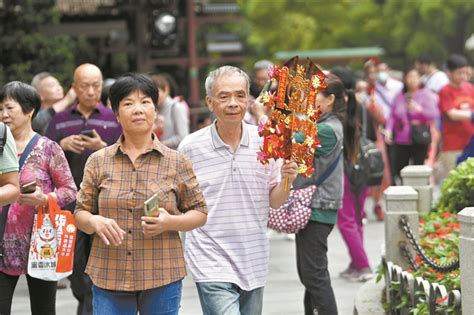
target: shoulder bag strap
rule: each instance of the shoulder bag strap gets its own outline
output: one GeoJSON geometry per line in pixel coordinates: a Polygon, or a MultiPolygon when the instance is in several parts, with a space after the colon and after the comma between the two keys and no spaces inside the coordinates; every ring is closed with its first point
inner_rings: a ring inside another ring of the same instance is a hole
{"type": "MultiPolygon", "coordinates": [[[[3,207],[2,212],[0,216],[0,257],[4,256],[3,255],[3,238],[10,205],[6,205],[4,206],[3,207]]],[[[20,158],[19,163],[20,171],[26,159],[37,142],[41,137],[39,134],[35,134],[35,135],[29,142],[25,149],[20,158]]]]}
{"type": "Polygon", "coordinates": [[[362,124],[361,137],[362,137],[366,138],[367,134],[367,125],[368,121],[367,116],[367,109],[362,103],[361,109],[362,107],[362,124]]]}
{"type": "Polygon", "coordinates": [[[24,162],[25,164],[26,159],[29,155],[31,151],[37,142],[41,137],[40,135],[36,133],[35,135],[29,142],[25,148],[20,158],[19,162],[19,166],[20,170],[22,169],[24,162]]]}
{"type": "Polygon", "coordinates": [[[3,257],[4,254],[3,249],[3,239],[6,223],[7,218],[8,216],[8,212],[10,205],[5,205],[4,207],[3,205],[2,211],[0,215],[0,260],[2,256],[3,257]]]}
{"type": "Polygon", "coordinates": [[[321,176],[319,176],[315,182],[316,187],[317,186],[320,186],[333,172],[337,166],[340,159],[342,155],[342,149],[338,156],[332,163],[325,171],[321,176]]]}
{"type": "Polygon", "coordinates": [[[3,153],[4,147],[6,144],[7,131],[6,128],[5,124],[2,122],[0,122],[0,155],[4,154],[3,153]]]}
{"type": "Polygon", "coordinates": [[[390,107],[392,105],[384,94],[377,85],[375,88],[376,95],[377,93],[387,105],[388,106],[390,107]]]}

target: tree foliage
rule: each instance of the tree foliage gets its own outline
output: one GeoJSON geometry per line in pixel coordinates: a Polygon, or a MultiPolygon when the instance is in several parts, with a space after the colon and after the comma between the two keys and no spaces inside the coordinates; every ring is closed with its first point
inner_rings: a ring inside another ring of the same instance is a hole
{"type": "Polygon", "coordinates": [[[59,16],[55,9],[55,0],[49,0],[5,0],[0,2],[0,36],[1,40],[0,49],[0,84],[15,80],[29,82],[36,73],[46,71],[53,73],[63,82],[69,82],[74,66],[74,42],[64,35],[50,36],[41,33],[41,28],[59,24],[59,16]]]}
{"type": "Polygon", "coordinates": [[[429,54],[439,63],[443,62],[450,53],[461,53],[474,60],[474,51],[465,51],[464,42],[474,31],[474,1],[464,0],[422,0],[418,1],[380,0],[340,0],[336,1],[316,0],[311,1],[297,0],[275,0],[271,1],[251,0],[239,0],[242,11],[248,22],[248,45],[254,49],[259,58],[271,58],[275,52],[283,50],[296,50],[377,46],[385,48],[386,54],[385,59],[397,66],[403,66],[422,54],[429,54]]]}

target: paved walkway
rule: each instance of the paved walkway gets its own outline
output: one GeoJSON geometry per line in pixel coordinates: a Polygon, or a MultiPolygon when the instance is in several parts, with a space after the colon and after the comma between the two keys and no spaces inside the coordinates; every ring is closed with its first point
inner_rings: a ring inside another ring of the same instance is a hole
{"type": "MultiPolygon", "coordinates": [[[[264,295],[264,315],[280,315],[303,314],[303,288],[298,279],[296,270],[294,241],[288,240],[282,235],[277,235],[271,239],[271,248],[270,271],[264,295]]],[[[347,267],[349,260],[346,247],[336,227],[329,237],[329,268],[340,314],[345,315],[353,314],[354,298],[362,283],[351,283],[338,277],[339,273],[347,267]]],[[[365,225],[366,247],[371,264],[374,269],[380,261],[381,248],[384,238],[384,225],[380,222],[376,222],[372,214],[368,213],[369,222],[365,225]]],[[[191,277],[189,276],[185,279],[184,284],[181,314],[186,315],[196,315],[201,314],[197,293],[191,277]]],[[[12,312],[16,315],[30,314],[28,292],[25,280],[22,276],[15,293],[12,312]]],[[[77,304],[69,288],[58,290],[57,296],[57,315],[74,314],[77,304]]],[[[371,209],[369,200],[366,209],[371,209]]]]}

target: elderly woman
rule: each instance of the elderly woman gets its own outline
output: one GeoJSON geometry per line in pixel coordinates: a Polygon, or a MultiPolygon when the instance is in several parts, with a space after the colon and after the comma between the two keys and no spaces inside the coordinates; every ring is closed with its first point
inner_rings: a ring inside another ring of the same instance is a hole
{"type": "Polygon", "coordinates": [[[78,228],[89,234],[96,233],[86,271],[93,281],[93,314],[178,314],[181,297],[182,280],[186,274],[181,241],[178,231],[188,231],[206,224],[207,210],[189,159],[159,142],[152,130],[157,108],[158,92],[153,81],[143,74],[128,74],[118,79],[110,88],[111,105],[123,130],[123,134],[117,143],[91,155],[86,165],[80,191],[78,195],[75,215],[78,228]],[[144,202],[156,193],[160,211],[156,217],[144,216],[144,202]]]}
{"type": "MultiPolygon", "coordinates": [[[[34,132],[32,128],[32,120],[40,108],[41,104],[40,96],[34,88],[29,85],[16,81],[6,84],[0,91],[0,119],[10,128],[15,141],[20,163],[19,182],[20,186],[36,181],[36,187],[33,191],[21,193],[18,200],[9,206],[3,241],[4,258],[0,260],[0,293],[0,314],[9,314],[13,295],[19,276],[26,273],[31,233],[34,215],[38,206],[47,205],[48,195],[52,196],[61,207],[75,201],[76,189],[65,155],[58,144],[34,132]]],[[[27,279],[30,296],[31,314],[55,314],[56,282],[42,280],[33,278],[27,275],[27,279]]]]}

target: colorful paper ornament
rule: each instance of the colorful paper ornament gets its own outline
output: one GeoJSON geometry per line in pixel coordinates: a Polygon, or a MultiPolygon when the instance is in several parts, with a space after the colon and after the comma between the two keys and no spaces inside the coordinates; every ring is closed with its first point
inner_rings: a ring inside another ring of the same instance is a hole
{"type": "Polygon", "coordinates": [[[263,139],[263,143],[257,155],[257,159],[263,164],[268,164],[270,159],[288,159],[296,162],[298,166],[298,173],[309,178],[313,171],[313,161],[315,150],[320,142],[318,136],[317,122],[320,116],[320,111],[315,102],[318,91],[326,87],[325,79],[326,75],[310,61],[306,68],[298,63],[298,57],[293,57],[283,67],[275,66],[269,70],[270,80],[264,88],[261,100],[266,107],[273,110],[267,121],[259,125],[259,134],[263,139]],[[272,83],[277,83],[276,91],[268,91],[272,83]]]}

